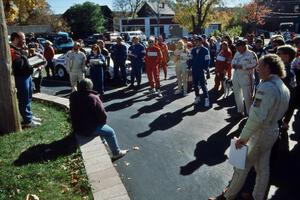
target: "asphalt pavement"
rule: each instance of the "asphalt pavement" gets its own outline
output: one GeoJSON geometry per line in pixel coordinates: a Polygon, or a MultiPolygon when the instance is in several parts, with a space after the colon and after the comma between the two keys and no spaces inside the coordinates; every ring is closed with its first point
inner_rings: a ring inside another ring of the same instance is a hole
{"type": "MultiPolygon", "coordinates": [[[[239,135],[244,125],[247,120],[233,120],[232,115],[235,111],[233,93],[226,99],[210,91],[210,98],[212,105],[209,109],[203,107],[203,97],[200,106],[193,106],[194,93],[190,92],[186,97],[174,94],[176,87],[176,80],[174,67],[170,66],[167,80],[161,80],[162,98],[147,93],[148,89],[147,78],[143,75],[144,82],[138,91],[124,88],[109,88],[105,95],[104,101],[108,117],[108,124],[114,128],[121,147],[130,149],[129,154],[114,163],[132,200],[204,200],[211,196],[219,195],[231,179],[233,168],[227,161],[228,148],[233,137],[239,135]]],[[[291,139],[285,146],[284,156],[275,159],[276,163],[276,177],[272,172],[272,186],[268,199],[295,199],[300,196],[297,188],[300,184],[299,175],[300,162],[298,141],[300,132],[299,123],[294,122],[290,132],[291,139]]],[[[42,92],[64,96],[68,96],[70,89],[67,83],[57,83],[52,86],[51,79],[43,83],[42,92]]],[[[210,90],[213,86],[213,76],[207,83],[210,90]]]]}

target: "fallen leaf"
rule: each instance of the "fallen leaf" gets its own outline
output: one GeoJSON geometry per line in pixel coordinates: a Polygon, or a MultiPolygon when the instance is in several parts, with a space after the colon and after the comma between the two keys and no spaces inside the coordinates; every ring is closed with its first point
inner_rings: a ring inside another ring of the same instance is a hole
{"type": "Polygon", "coordinates": [[[18,178],[16,179],[19,179],[24,178],[22,177],[24,176],[20,175],[15,176],[18,178]]]}
{"type": "Polygon", "coordinates": [[[69,190],[68,186],[64,185],[62,185],[62,188],[61,193],[65,193],[69,191],[70,189],[69,190]]]}
{"type": "Polygon", "coordinates": [[[72,179],[71,182],[71,183],[74,187],[78,182],[78,180],[76,179],[72,179]]]}
{"type": "Polygon", "coordinates": [[[60,167],[64,170],[67,170],[67,167],[64,165],[63,165],[60,167]]]}
{"type": "Polygon", "coordinates": [[[139,150],[141,149],[137,146],[134,146],[133,149],[135,150],[139,150]]]}
{"type": "Polygon", "coordinates": [[[27,200],[39,200],[39,197],[37,195],[33,194],[27,194],[26,199],[27,200]]]}

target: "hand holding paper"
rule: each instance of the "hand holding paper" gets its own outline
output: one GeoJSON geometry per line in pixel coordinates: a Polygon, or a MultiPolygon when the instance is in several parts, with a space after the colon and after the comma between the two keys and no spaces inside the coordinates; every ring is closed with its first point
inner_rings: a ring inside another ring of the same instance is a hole
{"type": "Polygon", "coordinates": [[[231,140],[230,150],[229,155],[229,163],[235,167],[239,169],[245,169],[247,153],[248,153],[248,146],[242,144],[243,141],[242,141],[237,138],[235,138],[231,140]],[[239,141],[238,144],[239,147],[242,147],[240,148],[239,148],[235,145],[237,145],[236,142],[239,141]]]}

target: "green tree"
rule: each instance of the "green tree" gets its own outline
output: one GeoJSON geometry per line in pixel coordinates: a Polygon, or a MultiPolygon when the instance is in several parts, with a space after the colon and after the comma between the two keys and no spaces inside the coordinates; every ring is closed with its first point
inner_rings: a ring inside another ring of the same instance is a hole
{"type": "Polygon", "coordinates": [[[103,32],[104,30],[104,19],[102,15],[100,5],[89,2],[86,2],[82,4],[76,4],[68,9],[63,15],[63,18],[66,20],[70,27],[72,32],[77,36],[81,37],[92,33],[96,33],[103,32]]]}

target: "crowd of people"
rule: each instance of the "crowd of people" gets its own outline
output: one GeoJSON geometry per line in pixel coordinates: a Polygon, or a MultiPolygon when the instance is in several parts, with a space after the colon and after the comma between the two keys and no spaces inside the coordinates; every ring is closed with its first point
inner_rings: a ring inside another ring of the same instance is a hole
{"type": "MultiPolygon", "coordinates": [[[[299,107],[300,99],[300,37],[295,37],[288,45],[281,35],[276,35],[271,38],[270,46],[266,46],[264,37],[260,36],[256,38],[254,34],[247,34],[246,39],[238,39],[234,43],[228,35],[208,38],[204,35],[194,35],[190,41],[186,36],[176,43],[176,48],[174,52],[174,61],[178,88],[173,92],[177,95],[188,95],[188,87],[191,76],[195,95],[194,104],[198,105],[200,101],[200,87],[203,93],[205,107],[211,106],[207,81],[210,77],[210,68],[215,66],[215,77],[212,92],[219,93],[224,93],[224,80],[232,80],[234,98],[237,107],[237,111],[234,117],[240,119],[248,117],[247,122],[236,144],[236,149],[246,144],[249,146],[245,170],[235,169],[232,181],[220,196],[212,199],[234,199],[243,185],[249,169],[254,166],[257,172],[256,184],[253,194],[253,199],[263,199],[266,191],[269,175],[269,160],[272,147],[279,136],[279,128],[287,130],[295,109],[299,107]]],[[[141,85],[141,76],[143,68],[145,68],[150,88],[148,93],[162,98],[160,79],[160,71],[163,70],[163,79],[167,79],[167,75],[169,56],[168,47],[161,36],[157,38],[150,36],[148,40],[148,45],[144,46],[137,37],[133,37],[132,44],[128,49],[124,44],[121,37],[117,37],[117,43],[111,47],[110,52],[105,48],[104,42],[100,40],[91,46],[91,53],[87,55],[82,48],[81,41],[75,42],[73,49],[66,54],[66,64],[70,77],[72,92],[70,99],[70,104],[72,124],[75,131],[84,135],[99,135],[107,141],[115,159],[126,155],[127,150],[121,150],[118,144],[114,130],[106,124],[106,115],[102,101],[104,95],[104,72],[109,64],[111,56],[114,66],[114,80],[123,86],[127,86],[126,59],[130,59],[132,68],[129,89],[139,89],[141,85]],[[85,66],[89,68],[91,80],[84,78],[85,66]]],[[[54,52],[51,46],[51,42],[47,42],[43,53],[38,52],[39,48],[37,44],[30,49],[25,47],[25,34],[20,32],[11,34],[11,52],[20,112],[23,119],[22,126],[27,127],[40,125],[41,119],[34,117],[31,111],[31,80],[33,69],[37,69],[39,75],[42,64],[47,68],[47,77],[54,73],[51,64],[54,52]],[[43,62],[34,67],[30,66],[28,59],[33,56],[39,56],[43,62]]]]}

